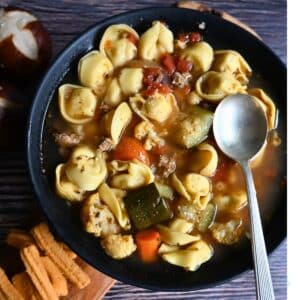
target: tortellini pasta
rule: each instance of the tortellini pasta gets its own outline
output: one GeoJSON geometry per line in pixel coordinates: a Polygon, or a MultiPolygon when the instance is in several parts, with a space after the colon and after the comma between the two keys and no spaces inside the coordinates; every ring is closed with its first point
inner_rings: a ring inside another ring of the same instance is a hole
{"type": "Polygon", "coordinates": [[[192,231],[194,224],[189,222],[184,219],[176,217],[170,224],[169,227],[171,230],[183,233],[189,233],[192,231]]]}
{"type": "Polygon", "coordinates": [[[218,162],[218,155],[214,147],[211,145],[207,143],[201,143],[197,148],[196,152],[192,154],[190,166],[190,170],[196,173],[200,173],[201,175],[209,177],[213,176],[217,168],[218,162]]]}
{"type": "Polygon", "coordinates": [[[193,235],[174,230],[168,227],[161,225],[157,225],[157,227],[160,233],[162,241],[170,245],[175,246],[182,246],[187,245],[193,242],[198,241],[201,239],[200,235],[193,235]]]}
{"type": "Polygon", "coordinates": [[[248,78],[251,76],[252,72],[251,68],[244,58],[237,52],[232,50],[218,50],[214,52],[214,61],[212,66],[212,70],[219,72],[228,72],[233,75],[235,76],[235,78],[243,84],[247,84],[249,80],[248,78]]]}
{"type": "Polygon", "coordinates": [[[202,41],[189,46],[182,50],[180,56],[185,59],[192,62],[193,64],[193,71],[197,74],[201,74],[209,70],[210,67],[213,61],[214,55],[212,47],[207,43],[202,41]]]}
{"type": "Polygon", "coordinates": [[[209,201],[210,197],[211,184],[207,177],[201,175],[196,173],[189,173],[184,176],[181,181],[176,174],[172,174],[171,180],[173,188],[182,196],[187,200],[192,202],[204,209],[209,201]]]}
{"type": "Polygon", "coordinates": [[[111,182],[111,186],[121,189],[127,189],[129,190],[138,188],[142,186],[148,185],[154,181],[154,176],[150,168],[147,165],[135,159],[132,161],[118,161],[114,160],[109,164],[112,175],[111,182]]]}
{"type": "Polygon", "coordinates": [[[129,102],[134,112],[140,116],[143,120],[149,121],[148,118],[157,122],[162,123],[168,120],[174,110],[176,110],[176,101],[174,95],[172,94],[163,95],[156,92],[153,96],[146,100],[139,94],[133,97],[130,97],[129,102]]]}
{"type": "Polygon", "coordinates": [[[251,88],[253,89],[248,89],[247,93],[255,98],[255,99],[263,109],[265,111],[268,123],[268,129],[271,130],[275,128],[276,126],[276,108],[274,103],[270,97],[261,89],[257,88],[251,88]]]}
{"type": "Polygon", "coordinates": [[[117,145],[123,133],[130,122],[132,118],[132,112],[130,108],[126,102],[122,102],[116,109],[111,111],[105,115],[104,120],[107,132],[108,132],[111,137],[114,144],[117,145]]]}
{"type": "Polygon", "coordinates": [[[123,95],[119,82],[117,78],[113,78],[110,82],[105,93],[104,97],[102,101],[106,104],[111,107],[115,107],[116,106],[122,101],[123,95]]]}
{"type": "Polygon", "coordinates": [[[204,99],[209,101],[216,102],[221,101],[225,97],[229,95],[240,93],[245,93],[246,87],[241,84],[233,75],[227,72],[221,72],[209,71],[201,76],[196,83],[196,90],[200,97],[204,99]]]}
{"type": "Polygon", "coordinates": [[[69,84],[65,84],[60,87],[58,92],[59,94],[59,106],[60,112],[64,119],[69,122],[75,124],[83,124],[88,122],[92,120],[94,116],[97,104],[97,99],[90,88],[74,85],[69,84]]]}
{"type": "Polygon", "coordinates": [[[103,54],[107,55],[115,67],[123,65],[127,62],[136,57],[137,53],[137,49],[136,42],[140,39],[137,33],[134,29],[129,26],[125,24],[118,24],[116,25],[112,25],[107,28],[103,35],[99,46],[100,50],[103,54]]]}
{"type": "Polygon", "coordinates": [[[141,89],[143,84],[143,69],[141,68],[123,68],[119,76],[119,81],[122,92],[126,95],[130,95],[138,93],[141,89]]]}
{"type": "Polygon", "coordinates": [[[100,186],[99,191],[99,195],[101,200],[108,206],[110,210],[114,215],[118,222],[121,227],[126,230],[130,229],[130,221],[126,211],[123,199],[126,193],[123,190],[111,188],[105,183],[104,183],[100,186]]]}
{"type": "Polygon", "coordinates": [[[172,264],[182,267],[188,271],[196,271],[202,264],[206,262],[212,257],[213,253],[213,248],[208,244],[204,241],[201,240],[194,243],[184,249],[173,250],[172,248],[168,248],[164,247],[161,255],[164,260],[172,264]]]}
{"type": "Polygon", "coordinates": [[[73,183],[69,180],[68,179],[65,174],[65,164],[59,164],[56,168],[55,173],[56,179],[55,181],[56,191],[59,196],[67,200],[74,202],[79,202],[83,200],[84,199],[85,191],[80,188],[73,183]]]}
{"type": "Polygon", "coordinates": [[[109,76],[113,73],[113,66],[109,59],[102,53],[98,51],[91,51],[81,58],[78,65],[78,76],[81,84],[92,89],[95,93],[101,96],[104,92],[106,87],[109,76]]]}
{"type": "Polygon", "coordinates": [[[168,53],[172,53],[174,50],[174,42],[173,44],[174,39],[172,31],[169,30],[166,25],[159,21],[155,21],[150,29],[141,35],[139,46],[139,57],[143,59],[150,60],[158,60],[162,54],[168,53]]]}
{"type": "Polygon", "coordinates": [[[106,178],[107,174],[106,162],[104,157],[102,153],[96,151],[90,147],[86,145],[78,145],[73,151],[65,167],[65,172],[68,179],[77,186],[81,189],[87,191],[92,191],[96,189],[106,178]]]}
{"type": "Polygon", "coordinates": [[[117,105],[121,102],[124,97],[136,94],[142,89],[143,83],[143,68],[123,68],[118,78],[113,78],[110,82],[107,89],[103,99],[103,102],[107,104],[111,107],[113,107],[117,105]]]}

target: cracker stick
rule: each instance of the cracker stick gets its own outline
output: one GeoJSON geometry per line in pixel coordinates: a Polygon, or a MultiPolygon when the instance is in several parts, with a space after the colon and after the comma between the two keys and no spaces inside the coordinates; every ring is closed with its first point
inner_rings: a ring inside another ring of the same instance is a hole
{"type": "Polygon", "coordinates": [[[24,247],[28,246],[34,243],[34,240],[32,236],[27,232],[22,230],[12,229],[14,230],[10,230],[8,234],[6,239],[6,243],[10,246],[20,249],[24,247]]]}
{"type": "Polygon", "coordinates": [[[29,246],[21,249],[21,258],[26,268],[26,271],[30,277],[32,281],[39,293],[42,299],[49,300],[58,300],[56,293],[49,279],[46,271],[43,264],[37,248],[34,244],[29,246]]]}
{"type": "Polygon", "coordinates": [[[32,229],[32,234],[37,243],[47,254],[52,260],[56,264],[66,277],[80,289],[86,287],[90,282],[90,278],[73,260],[68,257],[60,245],[55,241],[53,236],[50,232],[48,227],[45,223],[41,223],[32,229]]]}
{"type": "Polygon", "coordinates": [[[26,272],[21,272],[23,273],[19,273],[13,276],[12,280],[14,287],[18,290],[25,300],[40,300],[41,298],[37,290],[31,280],[29,276],[26,272]]]}
{"type": "Polygon", "coordinates": [[[47,255],[43,257],[41,257],[42,262],[45,268],[49,278],[58,297],[59,296],[64,296],[68,295],[68,288],[67,281],[66,279],[58,268],[47,255]]]}
{"type": "Polygon", "coordinates": [[[4,271],[1,267],[0,269],[0,299],[9,300],[24,300],[24,299],[21,295],[15,288],[9,280],[4,271]]]}

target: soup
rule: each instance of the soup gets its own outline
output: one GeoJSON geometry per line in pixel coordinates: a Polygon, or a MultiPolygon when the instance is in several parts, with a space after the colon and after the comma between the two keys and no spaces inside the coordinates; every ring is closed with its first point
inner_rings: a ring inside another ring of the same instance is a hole
{"type": "MultiPolygon", "coordinates": [[[[266,199],[266,186],[279,172],[270,161],[275,157],[280,140],[276,131],[276,107],[268,95],[260,87],[249,88],[248,84],[252,73],[251,67],[238,52],[231,50],[214,50],[198,32],[182,33],[175,37],[166,24],[155,20],[152,26],[140,36],[129,26],[122,24],[112,25],[107,28],[100,41],[99,50],[93,50],[80,59],[78,66],[79,86],[76,81],[63,85],[58,88],[59,118],[53,122],[54,136],[62,156],[62,163],[55,168],[56,193],[70,203],[80,203],[82,224],[85,230],[99,239],[105,252],[115,259],[123,259],[137,252],[142,261],[151,263],[159,258],[190,271],[194,271],[211,258],[217,245],[230,245],[238,243],[248,232],[247,195],[239,166],[220,152],[214,140],[211,129],[214,109],[226,96],[239,93],[251,95],[254,101],[264,109],[268,123],[269,135],[268,142],[251,164],[258,183],[259,199],[266,199]]],[[[263,212],[269,210],[262,203],[263,212]]]]}

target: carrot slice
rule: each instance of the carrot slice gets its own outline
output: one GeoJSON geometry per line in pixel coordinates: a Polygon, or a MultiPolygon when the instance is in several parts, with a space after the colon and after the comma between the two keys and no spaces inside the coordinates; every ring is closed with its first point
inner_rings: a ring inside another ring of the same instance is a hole
{"type": "Polygon", "coordinates": [[[159,232],[155,230],[151,229],[148,230],[142,231],[141,231],[137,233],[135,238],[137,246],[138,253],[142,261],[147,262],[152,262],[156,260],[157,258],[158,249],[161,242],[161,240],[159,232]]]}

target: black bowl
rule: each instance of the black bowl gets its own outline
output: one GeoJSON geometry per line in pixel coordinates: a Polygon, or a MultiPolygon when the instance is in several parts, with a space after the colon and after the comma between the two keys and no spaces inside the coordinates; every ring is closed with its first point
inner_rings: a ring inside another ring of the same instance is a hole
{"type": "MultiPolygon", "coordinates": [[[[27,146],[29,171],[38,200],[54,232],[64,241],[81,257],[90,264],[102,272],[116,279],[127,283],[145,288],[163,290],[188,290],[205,288],[227,280],[252,268],[251,250],[249,241],[238,247],[223,248],[223,256],[215,255],[213,259],[203,265],[197,272],[187,272],[181,269],[161,261],[154,264],[143,264],[134,256],[121,261],[113,260],[104,253],[99,244],[99,240],[86,233],[81,226],[77,209],[71,207],[63,200],[56,196],[54,186],[54,173],[55,167],[61,160],[56,147],[47,129],[49,112],[57,114],[57,88],[61,83],[69,81],[76,82],[77,63],[82,56],[93,48],[98,48],[100,38],[107,26],[117,23],[126,23],[133,26],[138,32],[142,32],[148,28],[153,20],[165,20],[173,32],[200,30],[198,26],[203,20],[206,24],[204,39],[217,49],[221,48],[234,49],[240,52],[253,68],[255,74],[259,74],[256,79],[258,86],[263,86],[272,97],[280,111],[279,130],[282,140],[280,159],[280,178],[286,176],[286,68],[270,49],[255,37],[237,26],[214,16],[191,10],[159,7],[133,11],[109,18],[93,26],[73,41],[57,58],[43,79],[37,92],[32,108],[29,121],[27,146]]],[[[281,187],[274,187],[274,203],[278,204],[273,208],[274,212],[266,224],[264,230],[268,253],[275,249],[286,237],[286,188],[283,184],[281,187]]]]}

